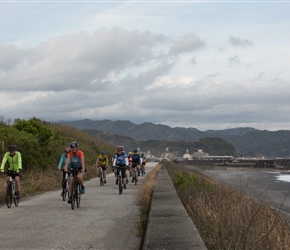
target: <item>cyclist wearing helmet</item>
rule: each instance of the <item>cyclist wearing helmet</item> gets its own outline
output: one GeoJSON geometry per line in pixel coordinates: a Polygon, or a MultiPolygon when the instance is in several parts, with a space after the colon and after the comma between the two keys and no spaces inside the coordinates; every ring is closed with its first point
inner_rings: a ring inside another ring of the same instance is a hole
{"type": "MultiPolygon", "coordinates": [[[[71,152],[68,153],[65,167],[64,171],[67,172],[68,172],[68,168],[69,164],[71,164],[71,168],[75,168],[79,170],[77,177],[78,181],[80,184],[82,189],[82,193],[85,194],[85,189],[83,179],[83,174],[85,171],[85,164],[84,153],[80,150],[78,148],[78,143],[76,142],[71,142],[70,145],[71,152]]],[[[74,182],[73,181],[73,177],[71,172],[70,177],[70,183],[74,182]]],[[[69,190],[70,195],[71,195],[72,191],[72,185],[70,185],[69,190]]],[[[73,202],[72,201],[72,197],[70,196],[68,202],[69,203],[73,202]]]]}
{"type": "Polygon", "coordinates": [[[141,162],[143,170],[143,174],[145,175],[145,168],[147,160],[145,155],[143,152],[141,155],[141,160],[142,164],[141,162]]]}
{"type": "MultiPolygon", "coordinates": [[[[62,187],[62,189],[64,189],[64,183],[66,175],[66,172],[64,170],[65,165],[68,153],[71,151],[69,146],[64,149],[64,154],[62,154],[62,155],[59,162],[58,166],[58,170],[62,170],[63,172],[62,187]]],[[[68,170],[70,170],[71,166],[71,164],[68,165],[68,170]]],[[[63,196],[63,191],[61,192],[61,196],[63,196]]]]}
{"type": "Polygon", "coordinates": [[[106,183],[106,175],[108,164],[108,158],[105,151],[103,150],[102,150],[100,155],[98,157],[96,163],[96,165],[95,165],[98,169],[98,177],[100,177],[100,172],[99,168],[102,168],[104,175],[104,183],[106,183]]]}
{"type": "Polygon", "coordinates": [[[132,152],[129,152],[128,155],[128,161],[129,163],[128,170],[131,178],[132,174],[132,152]]]}
{"type": "Polygon", "coordinates": [[[122,180],[124,187],[125,190],[126,188],[126,167],[127,167],[129,163],[128,164],[128,159],[126,154],[124,151],[122,146],[118,146],[117,148],[117,152],[114,156],[113,166],[116,167],[117,167],[117,171],[116,186],[118,183],[118,179],[119,171],[121,171],[122,176],[122,180]]]}
{"type": "Polygon", "coordinates": [[[16,195],[19,200],[20,196],[20,172],[22,169],[22,160],[21,153],[15,150],[17,149],[15,145],[10,145],[8,148],[9,152],[6,152],[3,158],[2,163],[0,169],[1,172],[4,172],[4,168],[7,161],[8,161],[9,165],[6,182],[8,183],[9,181],[9,177],[11,176],[14,180],[15,178],[16,186],[16,195]]]}
{"type": "Polygon", "coordinates": [[[132,173],[133,179],[132,177],[132,182],[134,182],[134,175],[135,171],[138,171],[138,176],[140,176],[140,169],[141,159],[137,149],[135,149],[133,150],[132,159],[132,173]]]}

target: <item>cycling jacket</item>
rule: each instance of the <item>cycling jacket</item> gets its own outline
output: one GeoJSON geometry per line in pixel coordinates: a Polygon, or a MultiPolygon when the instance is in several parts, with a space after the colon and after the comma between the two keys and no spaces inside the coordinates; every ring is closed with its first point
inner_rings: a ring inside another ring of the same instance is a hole
{"type": "Polygon", "coordinates": [[[132,161],[133,163],[140,164],[141,163],[141,159],[139,154],[132,154],[131,158],[132,156],[132,161]]]}
{"type": "Polygon", "coordinates": [[[16,151],[14,155],[10,155],[10,152],[5,153],[4,157],[3,158],[2,163],[0,169],[2,173],[4,170],[5,165],[8,160],[9,166],[8,170],[12,171],[16,171],[22,170],[22,162],[21,153],[17,151],[16,151]]]}
{"type": "Polygon", "coordinates": [[[78,150],[74,153],[75,152],[71,152],[67,155],[67,159],[70,160],[71,167],[73,168],[77,168],[81,169],[82,168],[82,164],[81,159],[84,158],[84,153],[82,151],[78,150]]]}
{"type": "Polygon", "coordinates": [[[120,165],[124,165],[122,166],[127,165],[128,167],[129,163],[128,165],[128,159],[126,153],[122,152],[123,153],[118,154],[120,153],[116,153],[114,156],[114,159],[113,166],[120,165]]]}
{"type": "MultiPolygon", "coordinates": [[[[64,168],[66,163],[67,156],[64,152],[64,154],[62,154],[58,167],[58,169],[63,168],[64,168]]],[[[69,170],[71,167],[71,163],[69,163],[68,168],[69,170]]]]}

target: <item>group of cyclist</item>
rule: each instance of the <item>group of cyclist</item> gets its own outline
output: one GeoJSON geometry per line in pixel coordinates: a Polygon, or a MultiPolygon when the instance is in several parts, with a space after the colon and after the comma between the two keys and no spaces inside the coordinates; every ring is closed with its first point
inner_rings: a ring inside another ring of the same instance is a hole
{"type": "MultiPolygon", "coordinates": [[[[130,151],[127,156],[122,146],[118,146],[116,151],[112,159],[113,171],[115,168],[116,184],[118,184],[118,179],[119,171],[121,171],[122,178],[123,184],[124,189],[126,189],[126,184],[128,184],[127,170],[129,167],[132,172],[132,182],[134,182],[134,175],[135,171],[138,171],[138,177],[140,174],[140,167],[142,164],[143,170],[144,175],[145,173],[146,157],[143,155],[140,156],[137,149],[133,149],[133,155],[130,151]]],[[[61,156],[58,166],[58,170],[63,170],[62,187],[64,186],[66,175],[68,172],[70,179],[71,184],[73,180],[72,174],[70,170],[74,168],[78,170],[77,179],[81,186],[81,190],[82,194],[85,194],[85,189],[84,185],[83,176],[85,172],[85,159],[83,151],[79,150],[78,142],[71,142],[69,146],[64,149],[64,152],[61,156]]],[[[10,145],[8,148],[8,152],[5,153],[1,163],[0,172],[4,172],[4,168],[7,162],[9,163],[9,167],[7,173],[7,177],[6,182],[8,182],[10,176],[15,179],[16,185],[16,195],[19,200],[20,196],[20,179],[22,168],[22,162],[21,153],[17,149],[15,145],[10,145]]],[[[102,168],[104,175],[104,183],[107,183],[106,179],[107,173],[107,169],[109,165],[109,161],[105,151],[103,149],[100,155],[98,155],[95,166],[96,166],[99,174],[99,168],[102,168]]],[[[73,197],[69,196],[68,203],[72,203],[72,198],[73,197]]],[[[70,185],[69,195],[72,193],[72,185],[70,185]]]]}
{"type": "MultiPolygon", "coordinates": [[[[116,185],[118,185],[118,176],[121,170],[122,179],[122,183],[125,190],[126,188],[126,184],[128,184],[128,175],[126,170],[127,170],[131,171],[132,175],[132,182],[134,182],[134,175],[135,171],[138,171],[138,176],[140,176],[140,170],[141,164],[143,168],[143,172],[145,175],[145,171],[146,159],[143,153],[140,157],[140,155],[137,149],[133,149],[133,155],[132,152],[129,152],[128,155],[124,152],[124,148],[121,146],[117,146],[117,150],[113,156],[112,161],[113,170],[115,173],[116,181],[116,185]]],[[[105,151],[101,151],[101,155],[98,158],[96,163],[96,167],[100,168],[101,167],[103,169],[105,182],[106,184],[106,172],[108,165],[108,158],[105,154],[105,151]],[[103,164],[100,164],[100,162],[103,162],[103,164]],[[104,160],[100,161],[100,159],[104,160]]]]}
{"type": "MultiPolygon", "coordinates": [[[[85,189],[84,185],[83,176],[85,172],[85,159],[83,151],[79,150],[78,146],[79,147],[77,142],[71,142],[69,147],[65,148],[65,152],[61,157],[58,167],[59,170],[63,169],[63,175],[62,186],[64,190],[64,188],[65,183],[66,173],[69,173],[70,183],[74,182],[73,181],[73,174],[70,170],[73,168],[78,170],[77,178],[78,182],[81,186],[81,193],[85,195],[85,189]]],[[[69,195],[68,203],[72,203],[72,199],[71,195],[69,195]]],[[[69,188],[69,194],[71,194],[72,194],[72,185],[70,185],[69,188]]],[[[65,195],[62,192],[61,195],[65,195]]]]}

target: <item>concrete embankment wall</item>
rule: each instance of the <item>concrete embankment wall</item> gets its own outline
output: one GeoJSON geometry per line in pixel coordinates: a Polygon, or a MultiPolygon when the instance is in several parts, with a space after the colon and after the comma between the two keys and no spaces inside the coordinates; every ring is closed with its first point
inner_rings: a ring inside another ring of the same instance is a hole
{"type": "Polygon", "coordinates": [[[147,227],[143,247],[146,250],[152,249],[156,250],[187,249],[205,250],[207,249],[194,224],[185,209],[177,194],[167,170],[168,169],[163,168],[159,171],[157,184],[153,192],[147,227]]]}

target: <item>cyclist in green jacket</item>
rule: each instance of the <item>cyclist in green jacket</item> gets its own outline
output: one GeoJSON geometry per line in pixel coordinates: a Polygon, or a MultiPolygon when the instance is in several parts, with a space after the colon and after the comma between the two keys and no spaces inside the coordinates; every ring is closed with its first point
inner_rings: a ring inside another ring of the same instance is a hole
{"type": "Polygon", "coordinates": [[[3,158],[2,163],[0,169],[1,172],[4,172],[4,168],[7,161],[8,161],[9,166],[7,176],[7,184],[9,181],[9,176],[10,176],[15,179],[16,185],[16,194],[17,198],[20,198],[20,172],[22,169],[22,162],[21,153],[15,150],[17,149],[15,145],[10,145],[8,148],[9,152],[6,152],[3,158]]]}

